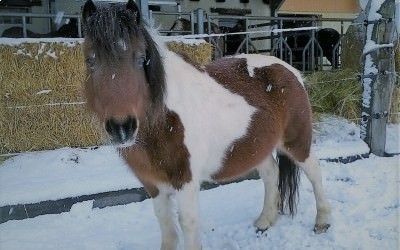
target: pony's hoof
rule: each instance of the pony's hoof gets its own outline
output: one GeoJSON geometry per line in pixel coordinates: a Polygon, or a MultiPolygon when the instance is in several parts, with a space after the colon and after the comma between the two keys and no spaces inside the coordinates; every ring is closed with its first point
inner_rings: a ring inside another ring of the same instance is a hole
{"type": "Polygon", "coordinates": [[[330,226],[330,224],[326,224],[328,223],[320,225],[315,225],[314,230],[313,228],[314,233],[318,234],[325,233],[328,229],[330,226]]]}
{"type": "Polygon", "coordinates": [[[267,235],[267,230],[270,228],[263,229],[257,228],[256,230],[257,238],[261,237],[262,236],[266,237],[267,235]]]}

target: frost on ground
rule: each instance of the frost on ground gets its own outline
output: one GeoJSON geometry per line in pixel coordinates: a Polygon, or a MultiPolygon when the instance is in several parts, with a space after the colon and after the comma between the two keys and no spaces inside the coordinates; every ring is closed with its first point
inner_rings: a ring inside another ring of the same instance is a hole
{"type": "MultiPolygon", "coordinates": [[[[399,249],[399,183],[400,156],[383,158],[372,155],[367,159],[362,159],[349,164],[334,163],[321,161],[324,186],[329,200],[332,206],[332,225],[326,234],[316,235],[312,232],[315,214],[315,203],[311,185],[303,175],[300,190],[300,198],[297,215],[293,218],[288,215],[282,215],[276,224],[264,234],[257,234],[252,224],[261,211],[263,200],[263,185],[261,180],[252,180],[223,186],[200,193],[201,232],[204,250],[220,250],[243,249],[247,250],[270,249],[399,249]]],[[[142,202],[100,209],[92,209],[93,201],[88,201],[76,204],[72,207],[70,212],[53,215],[45,215],[18,221],[10,221],[0,224],[0,250],[19,249],[43,250],[48,249],[103,249],[120,250],[124,249],[147,250],[158,249],[160,244],[160,233],[150,199],[142,202]]],[[[0,165],[0,200],[2,204],[55,198],[88,192],[96,192],[114,190],[140,185],[126,167],[112,148],[103,147],[96,150],[86,149],[64,149],[23,155],[12,158],[0,165]]],[[[344,120],[327,118],[315,126],[315,138],[313,146],[319,156],[334,158],[352,148],[353,152],[364,152],[364,144],[359,138],[358,126],[344,120]]],[[[387,152],[399,153],[399,124],[388,126],[387,152]]]]}

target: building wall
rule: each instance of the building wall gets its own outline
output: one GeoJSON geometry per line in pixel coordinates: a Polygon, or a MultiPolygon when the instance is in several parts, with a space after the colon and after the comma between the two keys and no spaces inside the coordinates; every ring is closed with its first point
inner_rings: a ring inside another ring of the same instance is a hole
{"type": "MultiPolygon", "coordinates": [[[[343,19],[353,19],[360,13],[359,0],[286,0],[281,6],[278,11],[278,14],[296,14],[317,15],[322,18],[343,19]]],[[[326,28],[333,28],[340,32],[343,30],[344,34],[350,25],[352,21],[343,21],[343,27],[340,21],[322,21],[316,25],[326,28]]]]}
{"type": "Polygon", "coordinates": [[[337,13],[359,13],[360,9],[358,0],[286,0],[279,9],[280,12],[299,12],[316,13],[320,13],[324,12],[326,13],[330,12],[337,13]]]}

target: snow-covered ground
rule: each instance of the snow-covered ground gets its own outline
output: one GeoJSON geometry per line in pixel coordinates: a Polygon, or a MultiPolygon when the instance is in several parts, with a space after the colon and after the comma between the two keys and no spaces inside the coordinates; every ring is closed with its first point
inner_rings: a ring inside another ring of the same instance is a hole
{"type": "MultiPolygon", "coordinates": [[[[362,159],[352,163],[346,164],[321,161],[324,184],[328,198],[332,205],[332,225],[326,234],[316,235],[312,232],[315,213],[315,203],[310,183],[302,176],[298,214],[293,218],[287,215],[282,215],[275,226],[262,235],[256,233],[252,224],[261,211],[263,196],[263,185],[261,180],[251,180],[227,185],[201,192],[200,197],[201,228],[203,249],[341,249],[399,249],[399,183],[400,156],[385,158],[372,155],[367,159],[362,159]]],[[[19,249],[158,249],[160,244],[160,233],[150,199],[142,202],[100,209],[92,209],[93,201],[82,202],[74,205],[70,212],[53,215],[45,215],[34,218],[16,221],[10,221],[0,224],[0,250],[19,249]]],[[[140,184],[111,147],[101,147],[97,149],[63,149],[51,151],[30,153],[11,158],[0,165],[0,206],[11,204],[23,204],[135,187],[139,188],[140,184]]],[[[359,130],[357,125],[340,119],[328,117],[315,126],[315,137],[313,147],[320,158],[335,158],[367,153],[369,148],[359,139],[359,130]]],[[[400,125],[388,125],[387,142],[387,152],[395,153],[400,152],[399,138],[400,125]]]]}

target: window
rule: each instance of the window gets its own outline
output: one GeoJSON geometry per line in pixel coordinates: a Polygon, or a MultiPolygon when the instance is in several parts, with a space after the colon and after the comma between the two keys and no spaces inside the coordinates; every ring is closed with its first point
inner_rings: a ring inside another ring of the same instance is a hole
{"type": "MultiPolygon", "coordinates": [[[[0,24],[22,24],[22,17],[14,16],[16,17],[10,16],[2,16],[3,13],[28,13],[28,8],[0,8],[0,24]]],[[[26,18],[26,23],[31,23],[31,22],[30,18],[26,18]]]]}

